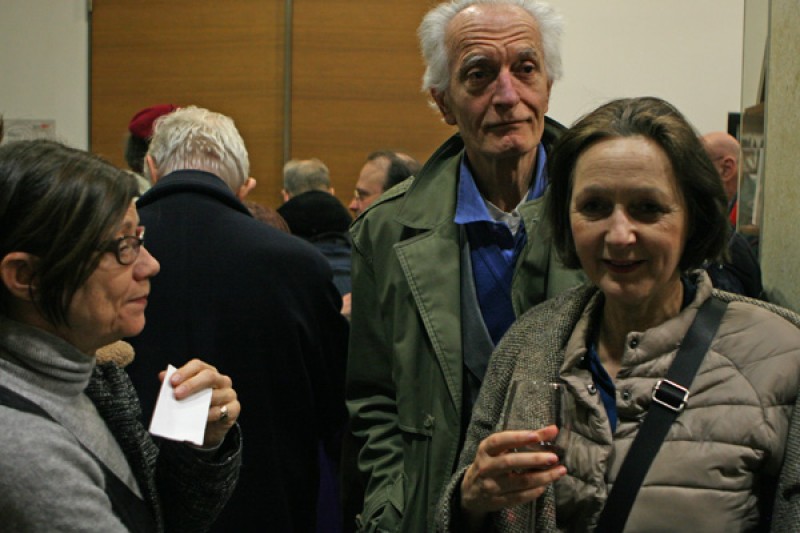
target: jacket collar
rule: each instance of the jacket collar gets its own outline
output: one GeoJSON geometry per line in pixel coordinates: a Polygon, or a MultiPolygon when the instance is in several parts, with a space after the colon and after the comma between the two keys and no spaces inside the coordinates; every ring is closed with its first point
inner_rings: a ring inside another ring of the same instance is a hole
{"type": "Polygon", "coordinates": [[[431,229],[444,223],[452,222],[457,196],[458,167],[464,147],[463,140],[459,134],[455,134],[446,141],[429,159],[409,187],[403,199],[403,203],[396,216],[396,220],[402,225],[416,229],[431,229]]]}
{"type": "Polygon", "coordinates": [[[217,176],[205,171],[188,169],[175,171],[159,179],[137,202],[137,207],[141,208],[150,204],[161,198],[177,193],[192,192],[210,196],[234,209],[251,216],[249,211],[233,193],[225,182],[217,176]]]}
{"type": "MultiPolygon", "coordinates": [[[[452,136],[430,157],[421,170],[408,187],[395,220],[404,226],[421,230],[430,229],[452,221],[456,209],[459,166],[464,149],[464,142],[458,132],[452,136]]],[[[558,137],[565,129],[562,125],[546,116],[541,142],[549,153],[558,137]]],[[[532,214],[529,206],[528,209],[519,208],[524,219],[527,214],[532,214]]],[[[541,198],[533,201],[538,204],[541,198]]],[[[532,203],[527,201],[523,206],[532,203]]]]}

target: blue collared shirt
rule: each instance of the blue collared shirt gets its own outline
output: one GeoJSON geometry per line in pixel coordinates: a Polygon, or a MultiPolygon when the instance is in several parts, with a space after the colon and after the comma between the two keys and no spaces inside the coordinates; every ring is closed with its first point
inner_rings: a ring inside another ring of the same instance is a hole
{"type": "MultiPolygon", "coordinates": [[[[515,319],[511,297],[511,283],[516,262],[527,240],[524,225],[516,208],[510,218],[519,220],[518,228],[514,232],[508,222],[497,220],[502,217],[509,217],[492,206],[495,216],[479,192],[465,154],[461,162],[455,220],[455,224],[464,225],[469,243],[474,282],[483,320],[495,345],[515,319]]],[[[543,196],[547,184],[545,151],[541,143],[537,150],[537,160],[534,178],[524,202],[543,196]]]]}

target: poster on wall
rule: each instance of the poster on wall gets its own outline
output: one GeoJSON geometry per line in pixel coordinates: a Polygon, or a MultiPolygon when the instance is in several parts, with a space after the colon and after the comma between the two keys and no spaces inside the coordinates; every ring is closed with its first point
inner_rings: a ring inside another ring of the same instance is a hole
{"type": "Polygon", "coordinates": [[[38,119],[14,119],[4,118],[4,135],[2,141],[3,144],[15,141],[23,140],[44,139],[56,140],[56,127],[55,120],[49,119],[40,120],[38,119]]]}

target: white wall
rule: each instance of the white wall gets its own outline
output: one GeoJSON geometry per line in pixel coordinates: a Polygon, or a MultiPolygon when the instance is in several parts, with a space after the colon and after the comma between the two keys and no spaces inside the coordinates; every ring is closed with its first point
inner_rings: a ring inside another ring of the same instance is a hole
{"type": "MultiPolygon", "coordinates": [[[[701,132],[727,128],[727,112],[739,110],[742,84],[743,0],[550,0],[567,20],[564,48],[565,77],[554,86],[550,115],[566,124],[610,98],[644,95],[658,95],[674,103],[701,132]]],[[[68,143],[85,148],[88,143],[88,28],[85,0],[0,0],[0,112],[9,118],[56,119],[57,134],[68,143]]]]}
{"type": "Polygon", "coordinates": [[[85,0],[0,0],[0,111],[6,119],[55,119],[56,137],[68,144],[84,149],[88,147],[89,128],[88,21],[85,0]]]}
{"type": "Polygon", "coordinates": [[[759,0],[745,0],[743,60],[742,91],[742,109],[755,105],[759,102],[764,63],[765,48],[769,24],[769,1],[759,0]]]}
{"type": "Polygon", "coordinates": [[[555,85],[551,96],[550,115],[568,125],[584,113],[613,98],[650,95],[664,98],[676,106],[701,133],[713,130],[727,130],[727,113],[740,111],[741,88],[744,0],[548,0],[566,18],[566,28],[563,40],[564,78],[555,85]]]}

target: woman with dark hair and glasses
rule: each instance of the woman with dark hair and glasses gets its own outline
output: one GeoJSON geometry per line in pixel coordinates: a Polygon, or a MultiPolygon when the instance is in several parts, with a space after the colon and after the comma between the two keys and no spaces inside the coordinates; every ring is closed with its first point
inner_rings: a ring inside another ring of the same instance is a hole
{"type": "Polygon", "coordinates": [[[228,499],[238,477],[242,442],[235,422],[241,409],[230,378],[197,359],[178,369],[170,378],[177,400],[211,387],[212,398],[202,447],[166,440],[155,442],[141,425],[138,399],[123,368],[114,360],[103,360],[97,350],[143,330],[151,276],[158,274],[159,264],[143,246],[144,228],[140,226],[134,202],[136,185],[126,173],[92,155],[49,141],[20,141],[0,147],[0,428],[0,513],[5,531],[202,531],[208,528],[228,499]]]}

